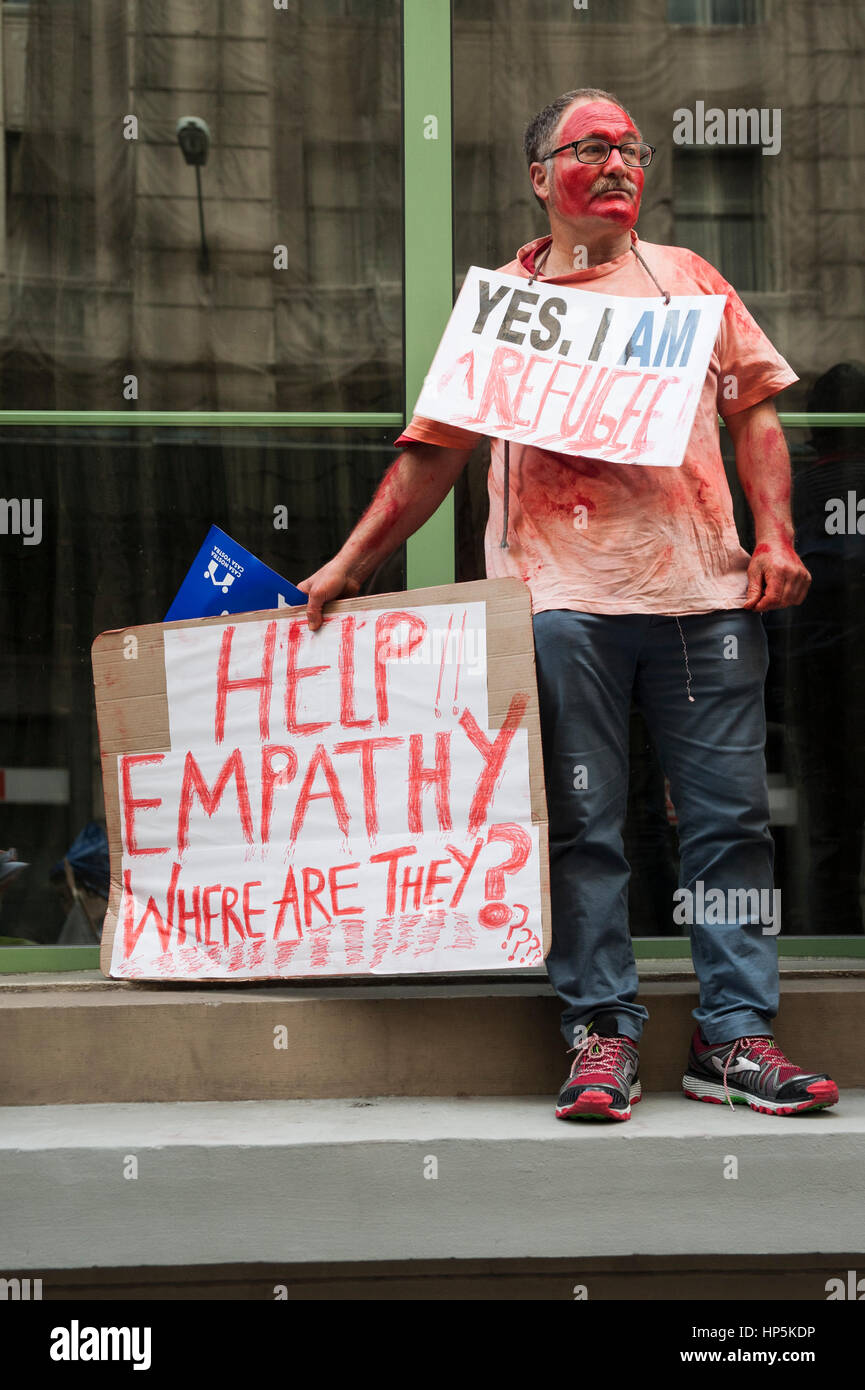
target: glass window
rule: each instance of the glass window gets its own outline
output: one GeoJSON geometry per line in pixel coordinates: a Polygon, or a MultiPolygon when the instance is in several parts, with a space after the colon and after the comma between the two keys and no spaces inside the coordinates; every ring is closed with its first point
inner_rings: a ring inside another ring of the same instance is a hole
{"type": "Polygon", "coordinates": [[[608,23],[630,23],[633,18],[633,0],[604,0],[600,3],[592,3],[592,0],[586,0],[584,9],[574,6],[578,19],[583,22],[599,24],[608,23]]]}
{"type": "Polygon", "coordinates": [[[722,151],[713,149],[706,151],[674,151],[673,160],[673,243],[694,251],[715,266],[739,292],[774,289],[764,230],[765,163],[760,153],[750,150],[722,151]]]}
{"type": "MultiPolygon", "coordinates": [[[[93,30],[87,5],[5,3],[2,101],[5,204],[0,219],[0,409],[403,410],[402,102],[400,0],[288,0],[288,8],[220,6],[216,25],[202,29],[197,6],[142,0],[135,7],[109,6],[93,30]],[[190,115],[207,126],[207,162],[187,162],[176,129],[190,115]]],[[[688,246],[720,269],[801,379],[776,399],[781,411],[865,412],[864,274],[861,266],[859,48],[853,6],[820,11],[807,0],[769,7],[755,0],[592,0],[584,11],[568,0],[454,0],[454,290],[470,264],[500,266],[549,227],[529,184],[521,143],[526,122],[557,94],[582,85],[613,90],[658,150],[647,177],[638,231],[644,241],[688,246]],[[758,137],[704,145],[697,111],[778,113],[779,150],[765,155],[758,137]],[[694,113],[694,137],[682,146],[673,137],[680,111],[694,113]],[[603,24],[627,25],[628,45],[611,45],[603,24]]],[[[288,579],[302,579],[335,552],[392,459],[396,430],[0,427],[5,458],[0,517],[2,659],[0,678],[0,939],[85,942],[99,935],[102,795],[89,646],[101,630],[161,619],[209,526],[216,522],[288,579]],[[74,911],[61,861],[78,841],[84,908],[74,911]]],[[[865,755],[857,729],[865,688],[861,615],[865,610],[865,445],[862,428],[789,428],[797,544],[814,582],[803,606],[765,617],[772,661],[766,692],[770,792],[785,935],[862,934],[865,755]]],[[[631,792],[625,829],[635,935],[679,935],[667,917],[677,870],[676,812],[644,726],[632,717],[631,792]]],[[[458,580],[482,576],[489,444],[481,439],[456,493],[458,580]]],[[[729,434],[720,431],[742,545],[753,547],[752,519],[737,481],[729,434]]],[[[403,550],[369,582],[372,593],[406,586],[403,550]]]]}
{"type": "Polygon", "coordinates": [[[753,25],[762,22],[762,0],[667,0],[667,16],[670,23],[700,25],[753,25]]]}
{"type": "Polygon", "coordinates": [[[495,213],[496,201],[494,187],[495,177],[494,146],[480,142],[458,143],[454,150],[454,190],[460,190],[458,215],[454,219],[454,262],[459,268],[456,285],[459,290],[468,266],[474,264],[490,266],[496,257],[498,241],[495,213]]]}
{"type": "MultiPolygon", "coordinates": [[[[383,471],[392,463],[394,429],[293,430],[0,428],[6,496],[0,502],[0,590],[7,598],[0,611],[0,852],[15,848],[14,861],[28,864],[4,887],[4,863],[0,856],[0,935],[40,943],[87,944],[87,924],[73,907],[58,865],[79,835],[103,816],[101,765],[94,707],[90,650],[93,638],[104,630],[162,621],[211,524],[216,524],[289,581],[301,581],[332,557],[364,509],[383,471]]],[[[372,577],[367,592],[389,592],[406,588],[402,549],[372,577]]],[[[95,923],[101,924],[106,902],[97,892],[87,902],[95,923]]]]}
{"type": "Polygon", "coordinates": [[[4,52],[7,206],[0,237],[0,263],[7,271],[0,327],[0,399],[25,408],[126,409],[401,410],[403,402],[400,33],[400,0],[362,4],[217,7],[213,24],[199,24],[198,9],[164,0],[148,0],[136,6],[112,5],[92,28],[89,5],[32,6],[15,20],[27,37],[4,52]],[[181,144],[177,125],[192,117],[208,146],[203,165],[181,144]]]}
{"type": "MultiPolygon", "coordinates": [[[[865,829],[865,734],[861,713],[865,697],[865,429],[816,427],[786,432],[793,466],[792,504],[797,550],[811,575],[811,587],[802,605],[764,615],[771,658],[766,690],[767,754],[776,856],[776,885],[782,889],[783,933],[822,936],[863,934],[862,848],[865,829]]],[[[811,393],[811,407],[865,412],[865,362],[837,362],[817,379],[811,393]]]]}
{"type": "MultiPolygon", "coordinates": [[[[502,266],[526,243],[549,232],[548,220],[533,198],[521,141],[527,121],[559,94],[583,85],[614,92],[658,151],[647,175],[637,231],[645,242],[686,246],[718,268],[801,379],[775,399],[779,412],[865,412],[864,292],[857,201],[862,125],[857,99],[860,62],[852,7],[838,7],[822,30],[819,61],[809,51],[816,11],[803,0],[769,8],[755,3],[669,3],[665,11],[636,0],[623,8],[629,27],[628,51],[612,48],[598,29],[581,27],[579,48],[561,42],[561,15],[529,18],[509,0],[486,0],[492,40],[476,25],[474,0],[455,0],[454,82],[455,138],[455,289],[471,264],[502,266]],[[727,126],[717,145],[705,145],[700,124],[711,109],[722,112],[727,126]],[[801,85],[816,60],[827,79],[805,111],[801,85]],[[673,138],[684,109],[693,117],[692,138],[682,145],[673,138]],[[757,125],[726,113],[756,110],[757,125]],[[724,34],[702,32],[709,25],[726,27],[724,34]]],[[[858,730],[865,689],[863,616],[865,612],[865,533],[849,506],[865,508],[863,430],[816,427],[785,431],[794,467],[793,506],[799,552],[812,575],[811,591],[802,606],[765,616],[772,663],[766,690],[771,817],[776,846],[776,884],[782,891],[784,935],[863,935],[862,845],[865,828],[865,756],[858,730]],[[827,503],[846,508],[843,536],[826,532],[827,503]]],[[[631,791],[624,838],[632,867],[631,920],[637,936],[678,936],[683,930],[671,922],[671,894],[678,870],[674,807],[645,727],[635,712],[631,732],[631,791]]],[[[483,576],[489,445],[480,442],[457,489],[457,576],[461,581],[483,576]]],[[[753,550],[753,524],[736,473],[729,433],[720,430],[741,544],[753,550]]]]}
{"type": "MultiPolygon", "coordinates": [[[[214,23],[200,24],[200,8],[164,0],[104,7],[96,28],[87,4],[4,7],[3,143],[6,197],[0,220],[0,409],[403,412],[403,343],[400,0],[214,8],[214,23]],[[178,125],[188,119],[208,137],[206,163],[178,141],[178,125]]],[[[0,425],[4,472],[0,508],[0,833],[0,939],[84,945],[97,940],[105,907],[104,809],[90,657],[92,639],[104,629],[161,621],[211,524],[218,525],[288,580],[300,581],[335,554],[391,462],[397,427],[337,429],[70,427],[51,423],[25,429],[0,425]],[[62,860],[75,863],[75,904],[62,860]]],[[[370,593],[405,588],[405,552],[402,548],[367,585],[370,593]]]]}

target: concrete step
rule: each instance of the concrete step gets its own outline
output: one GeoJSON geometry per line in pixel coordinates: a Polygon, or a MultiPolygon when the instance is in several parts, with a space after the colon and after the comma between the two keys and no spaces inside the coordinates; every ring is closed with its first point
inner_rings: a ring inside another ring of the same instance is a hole
{"type": "MultiPolygon", "coordinates": [[[[0,1053],[6,1060],[0,1085],[0,1103],[11,1105],[269,1100],[380,1096],[431,1096],[556,1094],[570,1066],[559,1028],[560,1005],[542,970],[517,979],[324,984],[204,986],[160,985],[107,981],[96,972],[84,978],[7,977],[0,984],[0,1053]]],[[[795,1062],[812,1070],[828,1070],[840,1086],[865,1086],[865,963],[838,961],[807,966],[800,961],[782,970],[782,1003],[775,1036],[795,1062]]],[[[691,968],[671,962],[642,962],[640,996],[652,1015],[641,1045],[641,1079],[649,1092],[679,1089],[699,994],[691,968]]]]}
{"type": "MultiPolygon", "coordinates": [[[[865,1260],[859,1252],[754,1255],[608,1256],[533,1259],[329,1261],[212,1264],[88,1267],[76,1270],[39,1268],[44,1300],[155,1301],[375,1301],[566,1301],[585,1298],[593,1305],[603,1301],[653,1303],[659,1300],[686,1302],[824,1302],[838,1279],[849,1289],[851,1271],[865,1278],[865,1260]]],[[[791,1310],[797,1321],[813,1322],[813,1306],[803,1320],[800,1310],[791,1310]]],[[[26,1271],[20,1271],[22,1298],[26,1296],[26,1271]]],[[[670,1329],[669,1310],[665,1310],[664,1334],[670,1329]]],[[[760,1328],[773,1320],[768,1313],[757,1324],[760,1328]]],[[[35,1297],[35,1283],[31,1277],[30,1296],[35,1297]]],[[[826,1355],[821,1345],[819,1353],[822,1367],[826,1355]]]]}
{"type": "Polygon", "coordinates": [[[18,1107],[0,1108],[0,1268],[9,1273],[110,1268],[416,1260],[533,1259],[644,1256],[764,1256],[865,1252],[865,1211],[861,1195],[865,1133],[865,1090],[854,1090],[832,1110],[781,1119],[664,1094],[648,1095],[625,1125],[569,1124],[555,1120],[549,1097],[392,1098],[229,1103],[18,1107]]]}

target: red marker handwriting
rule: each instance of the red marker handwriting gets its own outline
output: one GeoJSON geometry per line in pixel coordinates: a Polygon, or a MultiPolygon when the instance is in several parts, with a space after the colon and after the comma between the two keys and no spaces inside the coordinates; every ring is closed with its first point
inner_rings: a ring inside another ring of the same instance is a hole
{"type": "Polygon", "coordinates": [[[259,730],[262,741],[269,739],[269,719],[273,677],[274,654],[276,645],[277,625],[275,621],[267,624],[264,640],[261,675],[234,679],[228,678],[232,644],[236,628],[233,624],[226,626],[222,635],[217,666],[215,720],[215,742],[220,743],[224,741],[227,697],[233,691],[259,689],[259,730]]]}

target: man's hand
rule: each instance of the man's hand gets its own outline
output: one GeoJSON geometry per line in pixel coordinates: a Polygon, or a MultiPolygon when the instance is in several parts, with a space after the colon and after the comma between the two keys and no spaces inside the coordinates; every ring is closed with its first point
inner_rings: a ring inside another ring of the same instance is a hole
{"type": "Polygon", "coordinates": [[[762,542],[755,547],[748,569],[748,586],[744,608],[759,612],[780,609],[801,604],[807,595],[811,582],[811,576],[788,540],[775,543],[762,542]]]}
{"type": "Polygon", "coordinates": [[[748,569],[748,586],[744,608],[761,612],[802,604],[807,594],[812,578],[793,548],[794,530],[790,511],[791,478],[789,453],[773,401],[766,399],[724,418],[734,444],[737,471],[755,521],[756,544],[748,569]]]}
{"type": "Polygon", "coordinates": [[[314,631],[322,625],[322,606],[332,600],[354,597],[360,592],[361,583],[352,576],[344,563],[336,557],[296,586],[309,596],[307,615],[309,627],[314,631]]]}

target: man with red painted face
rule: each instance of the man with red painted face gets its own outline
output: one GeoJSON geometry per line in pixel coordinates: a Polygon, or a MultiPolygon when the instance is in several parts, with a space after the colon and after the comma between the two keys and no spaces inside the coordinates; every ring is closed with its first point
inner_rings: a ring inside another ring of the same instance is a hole
{"type": "MultiPolygon", "coordinates": [[[[490,512],[485,541],[487,577],[518,576],[531,590],[549,820],[552,924],[547,970],[564,1005],[562,1033],[576,1055],[555,1107],[558,1117],[627,1120],[640,1095],[638,1045],[648,1011],[636,1001],[638,980],[627,920],[628,865],[621,842],[628,787],[628,729],[632,700],[646,720],[670,785],[678,820],[681,868],[672,920],[689,926],[700,1000],[683,1082],[686,1097],[741,1104],[776,1116],[825,1107],[839,1099],[834,1081],[791,1063],[774,1043],[771,1024],[778,1010],[777,914],[765,760],[764,683],[769,655],[760,613],[802,603],[811,578],[793,549],[789,455],[771,398],[798,378],[715,267],[688,250],[640,241],[635,230],[651,150],[629,114],[610,92],[582,89],[564,94],[536,116],[525,131],[525,149],[535,196],[549,215],[550,233],[525,244],[502,270],[512,276],[628,296],[721,294],[727,301],[681,468],[629,466],[510,443],[506,499],[504,440],[491,439],[490,512]],[[720,447],[719,412],[733,441],[737,472],[754,518],[756,543],[752,556],[740,546],[720,447]]],[[[319,626],[324,602],[358,593],[367,576],[435,511],[464,467],[478,435],[415,415],[396,443],[404,449],[337,557],[303,583],[311,628],[319,626]]]]}

